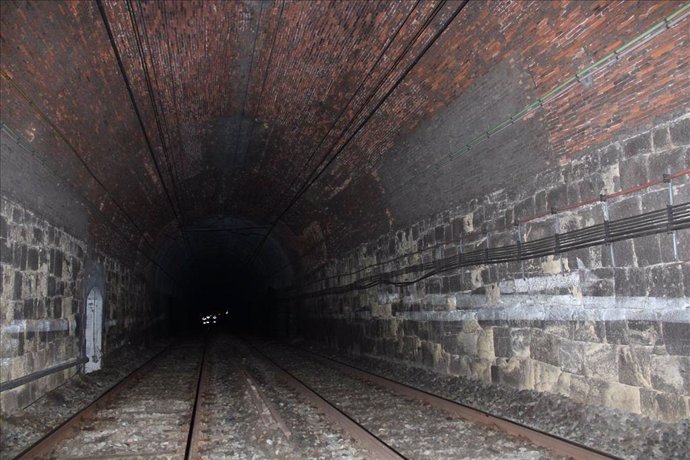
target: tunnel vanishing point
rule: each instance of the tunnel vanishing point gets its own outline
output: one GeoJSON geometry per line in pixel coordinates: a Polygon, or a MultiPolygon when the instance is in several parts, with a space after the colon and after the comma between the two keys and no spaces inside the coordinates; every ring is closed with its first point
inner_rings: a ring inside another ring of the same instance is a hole
{"type": "MultiPolygon", "coordinates": [[[[8,1],[0,2],[0,353],[0,396],[4,443],[28,443],[42,432],[29,424],[30,415],[77,384],[84,401],[95,384],[109,388],[155,354],[205,347],[198,369],[208,363],[209,384],[222,369],[257,379],[243,390],[265,401],[278,427],[283,403],[257,369],[239,359],[269,359],[286,369],[306,348],[395,380],[545,431],[564,433],[564,425],[544,427],[538,422],[568,408],[581,430],[601,419],[622,431],[589,443],[581,432],[576,441],[619,456],[640,457],[631,447],[656,429],[689,434],[690,399],[690,3],[683,1],[458,0],[8,1]],[[472,393],[474,400],[443,393],[450,388],[472,393]]],[[[651,457],[667,458],[663,439],[646,440],[651,457]]],[[[292,428],[283,448],[307,458],[292,428]]],[[[213,403],[217,409],[240,402],[230,397],[213,403]]],[[[457,457],[437,452],[432,442],[428,459],[457,457]]],[[[77,413],[79,405],[68,398],[63,405],[77,413]]],[[[57,427],[69,414],[61,409],[57,427]]]]}

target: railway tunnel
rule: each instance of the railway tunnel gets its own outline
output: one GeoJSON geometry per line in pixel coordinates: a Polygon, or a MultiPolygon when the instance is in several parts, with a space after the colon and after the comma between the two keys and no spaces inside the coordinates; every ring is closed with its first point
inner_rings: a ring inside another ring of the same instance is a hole
{"type": "Polygon", "coordinates": [[[690,444],[690,3],[675,1],[237,0],[233,1],[5,1],[0,4],[0,386],[1,458],[562,458],[688,458],[690,444]]]}

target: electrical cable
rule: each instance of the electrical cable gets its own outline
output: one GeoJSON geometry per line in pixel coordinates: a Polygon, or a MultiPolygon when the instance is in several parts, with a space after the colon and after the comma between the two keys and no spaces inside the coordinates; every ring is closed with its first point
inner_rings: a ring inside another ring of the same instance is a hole
{"type": "MultiPolygon", "coordinates": [[[[113,196],[109,190],[93,171],[76,148],[66,136],[18,85],[4,70],[0,70],[0,74],[10,85],[29,105],[38,115],[55,133],[67,146],[72,152],[82,166],[100,187],[104,191],[106,196],[125,217],[134,228],[140,233],[143,241],[155,251],[155,249],[147,234],[141,229],[133,219],[113,196]]],[[[3,129],[16,138],[20,138],[10,127],[3,122],[0,122],[3,129]]]]}
{"type": "MultiPolygon", "coordinates": [[[[164,180],[150,140],[144,124],[142,116],[140,112],[128,77],[113,35],[109,21],[103,5],[102,0],[95,0],[104,25],[121,74],[125,84],[126,89],[133,107],[147,147],[149,155],[153,163],[155,170],[160,181],[171,210],[181,230],[183,225],[176,209],[173,203],[170,193],[164,180]]],[[[182,232],[184,238],[188,245],[189,250],[191,251],[191,247],[186,235],[182,232]]]]}
{"type": "Polygon", "coordinates": [[[411,184],[414,178],[421,176],[432,168],[438,170],[459,158],[461,154],[470,150],[516,122],[528,116],[531,112],[556,99],[572,88],[583,79],[590,77],[595,73],[620,60],[622,56],[642,44],[676,25],[688,17],[686,13],[690,8],[690,1],[673,13],[589,66],[570,77],[517,112],[485,131],[476,134],[465,144],[464,148],[454,153],[440,158],[436,161],[428,163],[395,189],[389,191],[389,195],[395,199],[400,200],[412,189],[411,184]]]}
{"type": "MultiPolygon", "coordinates": [[[[313,177],[328,158],[331,153],[346,135],[348,131],[355,123],[376,94],[377,94],[384,84],[393,73],[397,66],[407,55],[422,33],[426,31],[428,27],[445,5],[446,0],[443,0],[437,4],[429,15],[392,64],[379,80],[377,84],[369,94],[356,113],[351,117],[349,121],[323,157],[307,176],[304,183],[297,189],[296,194],[297,200],[302,192],[311,186],[313,177]]],[[[353,93],[350,99],[334,122],[331,128],[321,140],[315,149],[314,148],[307,161],[303,167],[303,171],[319,149],[346,110],[348,106],[357,95],[353,93]]],[[[365,118],[364,124],[371,118],[381,104],[378,104],[365,118]]],[[[355,133],[347,139],[340,150],[344,150],[345,146],[350,142],[356,133],[355,133]]],[[[295,177],[292,183],[288,186],[287,190],[291,191],[294,183],[300,177],[295,177]]],[[[377,63],[385,56],[385,49],[379,56],[377,63]]],[[[394,85],[392,89],[394,90],[402,80],[398,80],[394,85]]],[[[374,72],[375,66],[369,69],[369,73],[374,72]]],[[[385,100],[389,95],[384,95],[380,102],[385,100]]],[[[362,86],[365,80],[362,80],[358,89],[362,86]]],[[[279,215],[276,219],[277,221],[283,216],[279,215]]],[[[336,157],[341,152],[336,152],[336,157]]],[[[389,42],[388,47],[393,42],[389,42]]],[[[326,167],[330,165],[329,161],[326,167]]],[[[282,200],[278,204],[282,204],[282,200]]]]}
{"type": "MultiPolygon", "coordinates": [[[[114,233],[119,236],[137,252],[147,259],[173,281],[178,282],[173,276],[169,274],[161,264],[156,259],[145,252],[135,243],[117,226],[112,221],[112,215],[110,218],[103,213],[100,208],[94,205],[77,187],[72,185],[70,181],[62,179],[74,195],[82,199],[82,203],[94,212],[94,214],[100,217],[101,221],[111,228],[114,233]]],[[[24,139],[9,128],[4,122],[0,122],[0,126],[3,131],[14,140],[17,145],[28,153],[47,171],[55,177],[61,177],[58,173],[47,165],[42,159],[45,157],[40,154],[24,139]]],[[[155,253],[155,248],[151,247],[155,253]]]]}
{"type": "MultiPolygon", "coordinates": [[[[393,35],[384,46],[378,57],[360,81],[348,100],[341,110],[336,116],[332,124],[316,146],[311,151],[308,157],[302,166],[301,171],[304,172],[314,157],[352,103],[358,95],[364,84],[371,76],[379,63],[384,58],[385,54],[392,45],[400,32],[409,19],[421,0],[417,0],[408,13],[405,18],[396,29],[393,35]]],[[[422,25],[399,54],[389,67],[383,74],[374,88],[365,99],[356,113],[351,117],[349,122],[345,126],[327,154],[328,155],[332,149],[343,137],[347,131],[361,114],[371,100],[390,76],[401,60],[407,54],[422,32],[425,31],[428,25],[438,12],[444,3],[440,1],[435,7],[422,25]]],[[[286,188],[287,191],[291,191],[296,181],[300,179],[301,173],[294,176],[291,182],[286,188]]],[[[269,216],[273,214],[274,210],[282,204],[282,200],[276,202],[269,212],[269,216]]],[[[292,166],[288,175],[293,175],[292,166]]],[[[317,165],[317,169],[322,164],[323,160],[317,165]]],[[[312,170],[307,179],[315,172],[312,170]]]]}
{"type": "Polygon", "coordinates": [[[342,152],[349,143],[361,130],[373,116],[414,67],[449,26],[468,2],[468,0],[464,0],[456,10],[450,15],[428,43],[423,48],[421,52],[408,66],[402,73],[393,86],[388,90],[380,101],[375,106],[371,112],[357,127],[341,146],[325,164],[323,168],[315,174],[313,178],[307,182],[272,223],[268,231],[257,247],[252,256],[245,265],[249,265],[263,247],[268,238],[277,225],[277,224],[292,207],[321,176],[342,152]]]}
{"type": "MultiPolygon", "coordinates": [[[[252,55],[249,70],[247,74],[245,88],[242,100],[240,116],[237,123],[237,130],[234,157],[234,162],[237,162],[239,158],[239,152],[241,136],[246,110],[246,105],[251,77],[253,71],[256,51],[256,47],[260,30],[262,15],[263,17],[264,2],[261,2],[259,16],[255,34],[254,37],[252,49],[252,55]]],[[[245,150],[245,157],[248,150],[251,139],[251,137],[247,137],[247,147],[245,150]]],[[[225,186],[225,182],[224,180],[223,186],[225,186]]],[[[253,135],[253,130],[250,135],[253,135]]]]}
{"type": "MultiPolygon", "coordinates": [[[[511,125],[521,118],[528,115],[530,111],[543,105],[545,100],[552,100],[563,94],[568,87],[597,71],[599,66],[614,57],[617,62],[624,52],[628,52],[638,45],[654,38],[657,34],[662,32],[662,27],[669,29],[687,17],[681,15],[690,8],[690,2],[686,4],[660,22],[585,69],[577,73],[572,77],[543,96],[536,101],[497,125],[486,132],[494,134],[511,125]]],[[[560,211],[570,210],[585,205],[597,202],[599,198],[594,196],[593,198],[561,207],[560,211]]],[[[551,212],[545,211],[534,215],[528,218],[516,220],[516,225],[547,216],[551,212]]],[[[660,183],[661,179],[638,185],[638,190],[660,183]]],[[[609,195],[610,199],[630,192],[633,190],[623,190],[609,195]]],[[[483,133],[474,137],[480,142],[490,137],[483,133]]],[[[408,190],[411,179],[397,190],[408,190]]],[[[418,175],[422,174],[436,164],[428,164],[418,175]]],[[[283,270],[287,267],[280,267],[271,277],[283,270]]],[[[448,163],[454,159],[453,158],[442,159],[448,163]]],[[[320,269],[318,266],[312,273],[320,269]]],[[[313,252],[309,249],[308,253],[313,252]]]]}
{"type": "Polygon", "coordinates": [[[669,205],[664,208],[617,220],[603,223],[561,234],[554,235],[518,245],[510,245],[497,248],[480,248],[453,256],[435,260],[430,264],[417,264],[386,273],[374,274],[348,284],[281,298],[285,300],[302,299],[344,293],[366,289],[379,285],[390,285],[398,287],[405,287],[419,282],[432,276],[437,275],[463,267],[522,261],[566,252],[639,237],[686,229],[690,229],[690,202],[674,205],[669,205]],[[392,280],[396,277],[412,274],[421,271],[427,272],[412,280],[392,280]]]}
{"type": "Polygon", "coordinates": [[[155,120],[159,138],[163,149],[163,154],[171,182],[176,204],[182,220],[184,220],[184,214],[179,195],[179,174],[175,160],[166,141],[166,137],[163,132],[161,117],[154,91],[150,73],[144,54],[144,48],[142,44],[140,31],[135,17],[134,10],[131,0],[127,0],[126,5],[130,21],[134,34],[139,59],[142,70],[155,120]]]}
{"type": "MultiPolygon", "coordinates": [[[[275,46],[279,32],[280,32],[282,24],[282,18],[285,6],[286,0],[282,0],[281,5],[276,23],[276,28],[268,55],[266,67],[265,67],[259,93],[259,100],[263,100],[263,96],[271,65],[274,53],[275,46]]],[[[254,132],[254,122],[250,126],[250,132],[247,139],[252,139],[254,132]]],[[[244,154],[245,157],[247,155],[249,147],[249,142],[244,154]]],[[[263,151],[260,157],[263,158],[263,151]]],[[[264,150],[265,152],[266,145],[265,144],[264,150]]]]}
{"type": "MultiPolygon", "coordinates": [[[[559,209],[553,209],[550,213],[543,212],[515,221],[514,227],[551,215],[554,215],[561,210],[571,210],[598,202],[638,192],[680,177],[690,175],[690,169],[684,169],[671,174],[665,174],[662,178],[653,180],[607,195],[601,195],[595,199],[591,198],[567,205],[559,209]]],[[[318,279],[312,280],[301,286],[303,288],[307,286],[321,282],[328,282],[333,279],[339,279],[343,277],[358,275],[362,272],[393,263],[405,258],[409,259],[424,253],[447,247],[450,244],[460,244],[461,251],[463,241],[472,238],[472,234],[465,234],[459,240],[453,239],[423,249],[408,253],[389,259],[368,265],[352,272],[323,277],[318,279]]],[[[535,250],[541,246],[550,244],[546,240],[520,244],[523,252],[526,244],[528,249],[535,250]]],[[[593,234],[597,234],[601,231],[595,227],[588,227],[579,230],[578,237],[587,237],[593,234]]],[[[612,228],[625,230],[627,220],[623,219],[619,222],[609,224],[612,228]]],[[[558,235],[562,245],[568,243],[573,236],[566,233],[558,235]]],[[[476,260],[481,261],[476,254],[465,254],[465,260],[476,260]]],[[[498,232],[509,230],[508,226],[496,226],[493,231],[498,232]]],[[[286,268],[284,266],[268,275],[272,277],[286,268]]],[[[305,277],[308,278],[323,267],[318,267],[305,277]]],[[[494,254],[500,254],[503,248],[493,248],[494,254]]],[[[647,217],[641,217],[642,220],[651,219],[647,217]]]]}

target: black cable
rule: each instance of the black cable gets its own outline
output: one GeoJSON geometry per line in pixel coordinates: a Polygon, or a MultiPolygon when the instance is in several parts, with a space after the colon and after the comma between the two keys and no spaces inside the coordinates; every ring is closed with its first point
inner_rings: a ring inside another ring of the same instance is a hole
{"type": "Polygon", "coordinates": [[[259,244],[253,255],[245,265],[249,265],[263,247],[268,238],[279,222],[292,207],[321,176],[342,152],[349,143],[361,130],[368,122],[388,98],[398,87],[404,79],[448,27],[468,2],[468,0],[463,0],[460,5],[449,17],[443,24],[428,43],[424,46],[421,52],[408,66],[399,77],[394,84],[379,101],[370,113],[358,126],[324,166],[313,178],[307,182],[289,203],[287,207],[280,213],[274,221],[266,234],[259,244]]]}
{"type": "MultiPolygon", "coordinates": [[[[420,36],[427,28],[445,4],[446,0],[442,0],[434,8],[422,25],[408,42],[404,48],[389,68],[379,80],[377,84],[369,94],[356,113],[350,119],[336,140],[332,143],[330,148],[315,167],[307,176],[305,181],[297,190],[295,199],[298,199],[311,185],[316,180],[311,178],[315,174],[319,175],[318,170],[328,158],[329,155],[341,141],[356,121],[364,111],[368,104],[383,86],[398,65],[407,54],[420,36]]],[[[346,110],[351,101],[358,95],[354,92],[350,99],[341,112],[329,131],[321,140],[310,156],[303,168],[303,171],[319,149],[346,110]]],[[[381,104],[378,104],[365,118],[364,124],[371,118],[378,109],[381,104]]],[[[355,132],[341,147],[340,151],[335,154],[337,157],[356,134],[355,132]]],[[[293,183],[300,177],[295,177],[292,183],[288,186],[287,190],[291,192],[293,183]]],[[[380,55],[376,62],[381,60],[385,53],[385,49],[380,55]]],[[[398,80],[394,85],[392,89],[394,90],[402,80],[398,80]]],[[[380,102],[384,101],[389,95],[384,95],[380,102]]],[[[280,214],[276,219],[277,221],[283,216],[280,214]]],[[[359,86],[361,87],[365,81],[363,79],[359,86]]],[[[372,67],[369,72],[370,73],[375,69],[372,67]]],[[[326,168],[330,165],[330,161],[326,166],[326,168]]],[[[389,42],[386,47],[393,43],[389,42]]],[[[290,203],[288,207],[293,206],[290,203]]]]}
{"type": "MultiPolygon", "coordinates": [[[[93,179],[103,190],[106,196],[125,217],[129,222],[140,234],[144,243],[155,251],[155,248],[147,235],[137,224],[131,216],[127,213],[123,207],[113,196],[109,190],[93,171],[76,148],[65,135],[32,100],[24,92],[5,72],[0,70],[0,73],[29,105],[34,109],[39,116],[56,134],[69,148],[82,166],[93,179]]],[[[7,126],[7,132],[12,130],[7,126]]],[[[1,120],[2,126],[6,126],[1,120]]],[[[17,138],[17,135],[13,133],[17,138]]]]}
{"type": "Polygon", "coordinates": [[[166,141],[166,137],[163,132],[161,117],[152,84],[149,70],[144,55],[144,50],[141,40],[139,28],[134,13],[134,9],[132,5],[131,0],[127,0],[126,4],[128,13],[133,30],[139,58],[143,73],[157,128],[158,133],[163,149],[163,153],[172,185],[173,193],[177,207],[182,218],[184,220],[183,210],[179,196],[179,174],[172,154],[166,141]]]}
{"type": "MultiPolygon", "coordinates": [[[[282,298],[282,300],[292,300],[298,298],[310,298],[368,289],[378,285],[388,285],[403,287],[417,283],[432,276],[465,267],[527,260],[610,243],[634,238],[690,228],[690,201],[665,208],[613,221],[611,221],[608,237],[604,223],[524,243],[493,248],[480,248],[465,252],[460,255],[447,257],[420,264],[416,264],[386,273],[379,273],[370,275],[348,284],[282,298]],[[423,271],[424,274],[412,280],[403,281],[393,280],[394,277],[423,271]]],[[[333,276],[309,283],[314,284],[320,282],[327,284],[333,276]]],[[[359,271],[336,276],[341,277],[351,276],[359,271]]]]}
{"type": "MultiPolygon", "coordinates": [[[[410,10],[405,18],[396,29],[393,35],[383,48],[379,56],[360,81],[357,87],[341,110],[336,116],[330,127],[316,146],[311,151],[308,158],[304,163],[301,169],[303,173],[307,167],[347,110],[350,105],[358,95],[365,82],[369,79],[379,63],[383,58],[390,47],[394,42],[400,32],[409,19],[421,0],[417,0],[410,10]]],[[[439,2],[427,19],[393,62],[389,68],[382,76],[374,88],[365,99],[358,110],[343,129],[331,149],[339,142],[354,122],[361,114],[373,97],[379,90],[403,57],[407,54],[409,50],[419,36],[426,28],[431,20],[440,9],[444,2],[439,2]]],[[[289,192],[297,180],[301,177],[301,173],[294,176],[293,179],[285,189],[289,192]]],[[[272,215],[275,208],[281,205],[280,201],[274,205],[268,215],[272,215]]],[[[307,180],[314,172],[313,170],[307,177],[307,180]]],[[[323,161],[323,160],[317,165],[317,169],[323,161]]],[[[292,167],[289,174],[292,175],[292,167]]]]}
{"type": "MultiPolygon", "coordinates": [[[[241,135],[246,109],[246,102],[248,97],[249,87],[253,70],[257,43],[261,25],[261,19],[263,15],[264,2],[261,2],[260,7],[260,11],[256,31],[253,42],[251,63],[247,77],[244,94],[243,94],[241,110],[240,116],[238,120],[238,125],[235,148],[234,157],[235,162],[238,162],[241,135]]],[[[251,137],[247,137],[247,147],[244,154],[246,157],[249,147],[251,137]]],[[[253,135],[253,130],[250,135],[253,135]]]]}
{"type": "MultiPolygon", "coordinates": [[[[96,0],[97,5],[119,68],[138,121],[147,146],[148,152],[162,186],[169,205],[174,216],[181,228],[183,227],[182,223],[173,203],[172,199],[164,180],[151,143],[149,138],[131,86],[129,79],[127,75],[118,49],[104,8],[101,0],[96,0]]],[[[185,235],[185,240],[189,243],[185,235]]]]}
{"type": "MultiPolygon", "coordinates": [[[[154,265],[161,269],[162,272],[172,280],[178,282],[175,278],[166,271],[163,267],[154,257],[150,256],[129,238],[124,233],[120,228],[112,222],[112,216],[107,216],[96,206],[75,186],[68,180],[63,180],[64,182],[74,195],[81,198],[83,204],[93,211],[96,215],[100,217],[101,221],[111,228],[114,233],[131,246],[137,252],[147,259],[154,265]]],[[[41,158],[45,158],[19,136],[6,130],[9,136],[13,137],[18,146],[30,154],[47,171],[54,176],[59,178],[60,176],[57,172],[48,166],[41,158]]],[[[35,174],[37,172],[31,171],[35,174]]]]}
{"type": "MultiPolygon", "coordinates": [[[[282,18],[286,0],[282,0],[275,31],[272,42],[263,76],[259,94],[259,100],[262,100],[265,89],[265,87],[271,67],[276,41],[282,25],[282,18]]],[[[252,139],[254,132],[255,123],[251,123],[248,139],[252,139]]],[[[249,147],[249,141],[244,154],[246,157],[249,147]]],[[[263,150],[265,151],[268,142],[268,138],[263,150]]],[[[263,151],[261,157],[263,159],[263,151]]]]}

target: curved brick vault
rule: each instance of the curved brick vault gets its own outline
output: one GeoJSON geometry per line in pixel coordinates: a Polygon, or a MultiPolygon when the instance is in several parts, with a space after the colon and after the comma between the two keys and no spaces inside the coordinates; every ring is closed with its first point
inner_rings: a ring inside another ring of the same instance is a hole
{"type": "MultiPolygon", "coordinates": [[[[32,267],[32,246],[38,251],[34,269],[61,280],[51,267],[51,253],[40,259],[44,235],[35,241],[15,227],[41,221],[77,239],[64,256],[78,284],[90,259],[114,272],[132,270],[161,292],[172,293],[179,280],[232,267],[228,273],[248,272],[277,287],[317,284],[320,290],[334,286],[323,278],[356,270],[401,255],[465,239],[478,247],[491,232],[491,245],[515,244],[512,222],[688,168],[689,44],[687,21],[659,32],[504,129],[466,150],[466,144],[683,7],[682,1],[611,2],[528,1],[313,1],[149,2],[104,0],[97,2],[1,2],[1,56],[3,243],[14,264],[32,267]]],[[[681,263],[670,255],[662,236],[642,247],[628,240],[615,247],[615,272],[607,249],[567,255],[565,263],[539,259],[528,263],[527,272],[537,276],[571,273],[578,269],[601,270],[577,285],[561,280],[548,292],[581,296],[684,297],[690,288],[686,234],[680,235],[681,263]],[[645,279],[645,290],[637,292],[638,283],[615,283],[616,279],[645,279]]],[[[456,308],[446,294],[459,291],[490,297],[522,269],[516,266],[470,270],[427,280],[417,291],[388,289],[370,290],[321,302],[340,316],[369,308],[374,316],[389,318],[398,311],[456,308]]],[[[599,210],[564,218],[564,231],[602,222],[599,210]]],[[[68,320],[79,316],[81,285],[64,280],[63,290],[74,303],[72,312],[56,316],[68,320]]],[[[634,203],[612,203],[615,218],[655,209],[636,198],[634,203]]],[[[528,230],[527,239],[552,231],[552,222],[528,230]]],[[[451,255],[430,251],[407,263],[451,255]]],[[[648,388],[646,377],[619,383],[648,388]]],[[[20,286],[19,298],[42,299],[20,286]]],[[[6,284],[14,289],[13,271],[5,267],[6,284]]],[[[436,367],[443,360],[432,352],[430,361],[436,367]]],[[[51,247],[65,244],[45,237],[51,247]]],[[[555,366],[553,359],[532,358],[555,366]]],[[[356,276],[335,283],[356,282],[356,276]]]]}

